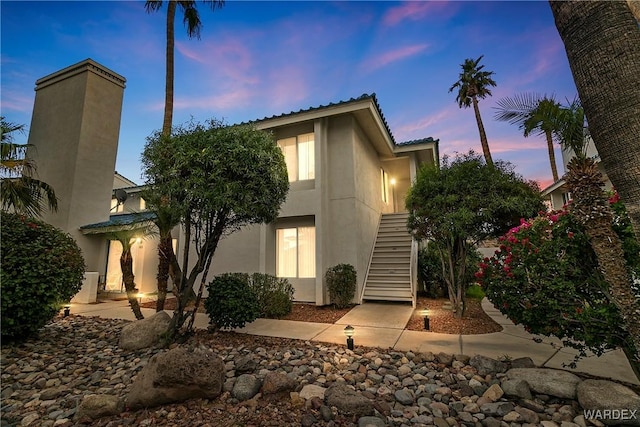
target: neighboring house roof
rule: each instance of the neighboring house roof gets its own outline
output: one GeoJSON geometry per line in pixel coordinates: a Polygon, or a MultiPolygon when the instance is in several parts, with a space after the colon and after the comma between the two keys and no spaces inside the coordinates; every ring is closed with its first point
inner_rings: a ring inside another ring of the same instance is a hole
{"type": "Polygon", "coordinates": [[[565,185],[565,181],[564,179],[560,179],[542,190],[541,192],[543,196],[546,196],[550,194],[554,191],[560,188],[565,185]]]}
{"type": "Polygon", "coordinates": [[[156,219],[155,213],[151,212],[137,212],[135,213],[111,215],[108,221],[92,224],[85,225],[79,228],[83,234],[102,234],[112,232],[127,230],[134,230],[147,227],[151,225],[152,221],[156,219]]]}

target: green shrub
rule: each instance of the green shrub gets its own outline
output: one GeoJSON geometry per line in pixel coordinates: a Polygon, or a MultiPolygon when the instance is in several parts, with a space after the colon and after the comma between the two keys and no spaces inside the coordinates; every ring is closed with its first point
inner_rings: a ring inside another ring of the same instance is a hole
{"type": "Polygon", "coordinates": [[[204,307],[210,318],[210,323],[218,328],[235,328],[242,327],[247,323],[254,321],[260,314],[260,306],[255,293],[249,284],[249,275],[242,273],[226,273],[215,277],[207,286],[208,296],[204,303],[204,307]]]}
{"type": "Polygon", "coordinates": [[[325,275],[325,279],[329,292],[330,298],[337,308],[341,308],[348,307],[355,296],[357,276],[355,268],[349,264],[340,264],[328,269],[325,275]]]}
{"type": "Polygon", "coordinates": [[[291,312],[293,304],[294,289],[287,279],[261,273],[254,273],[250,278],[250,285],[257,298],[260,311],[260,317],[273,318],[279,318],[285,316],[291,312]]]}
{"type": "Polygon", "coordinates": [[[466,294],[467,298],[478,300],[482,300],[485,296],[485,295],[484,291],[480,285],[474,283],[474,284],[469,287],[466,294]]]}
{"type": "MultiPolygon", "coordinates": [[[[448,288],[443,275],[441,262],[439,252],[435,243],[431,242],[426,246],[420,249],[418,256],[418,276],[419,292],[423,293],[430,298],[435,298],[448,297],[448,288]]],[[[478,268],[478,264],[482,259],[480,253],[475,249],[471,249],[467,254],[465,261],[466,262],[465,287],[469,286],[475,282],[475,274],[478,268]]]]}
{"type": "MultiPolygon", "coordinates": [[[[599,268],[596,256],[582,227],[571,213],[566,210],[544,214],[520,224],[500,239],[500,250],[491,258],[485,258],[477,277],[484,287],[487,296],[501,312],[531,333],[559,337],[564,345],[576,348],[579,352],[578,358],[585,355],[586,348],[599,355],[609,348],[626,347],[630,344],[618,309],[607,296],[608,287],[599,268]]],[[[638,271],[638,248],[630,228],[616,230],[625,244],[625,248],[631,248],[632,252],[624,252],[630,271],[638,271]]],[[[617,215],[614,221],[623,221],[623,217],[617,215]]]]}
{"type": "Polygon", "coordinates": [[[81,251],[72,237],[58,229],[46,223],[14,214],[1,212],[1,227],[2,243],[0,251],[1,262],[0,273],[2,339],[22,340],[34,334],[58,313],[62,305],[68,302],[81,288],[85,267],[81,251]]]}

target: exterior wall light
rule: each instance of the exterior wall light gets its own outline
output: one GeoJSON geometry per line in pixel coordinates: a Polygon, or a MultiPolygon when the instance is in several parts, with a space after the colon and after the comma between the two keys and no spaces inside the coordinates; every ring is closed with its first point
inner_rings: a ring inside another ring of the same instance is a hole
{"type": "Polygon", "coordinates": [[[353,337],[355,330],[351,325],[348,325],[344,330],[344,334],[346,335],[347,339],[347,347],[348,349],[353,351],[354,349],[354,342],[353,337]]]}
{"type": "Polygon", "coordinates": [[[70,314],[70,305],[68,304],[64,306],[64,311],[63,315],[64,317],[68,317],[70,314]]]}
{"type": "Polygon", "coordinates": [[[429,330],[430,328],[430,320],[428,316],[429,312],[428,309],[424,309],[420,311],[422,312],[421,313],[424,317],[424,328],[425,330],[429,330]]]}
{"type": "Polygon", "coordinates": [[[138,299],[140,304],[141,304],[142,299],[144,295],[144,293],[138,293],[137,296],[138,299]]]}
{"type": "Polygon", "coordinates": [[[395,178],[391,178],[390,180],[390,184],[393,186],[395,186],[396,182],[396,179],[395,178]]]}

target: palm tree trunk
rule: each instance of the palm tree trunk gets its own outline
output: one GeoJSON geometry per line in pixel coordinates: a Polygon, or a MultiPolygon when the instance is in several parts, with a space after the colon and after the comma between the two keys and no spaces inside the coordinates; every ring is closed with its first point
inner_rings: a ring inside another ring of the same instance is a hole
{"type": "Polygon", "coordinates": [[[168,236],[161,237],[158,247],[158,255],[159,259],[158,266],[157,282],[158,296],[156,306],[156,311],[159,312],[164,310],[168,286],[169,273],[171,262],[171,258],[173,256],[172,237],[170,233],[168,236]]]}
{"type": "Polygon", "coordinates": [[[589,124],[589,129],[608,176],[625,204],[635,232],[636,238],[640,238],[640,145],[638,136],[640,132],[640,86],[637,81],[640,74],[640,28],[626,1],[549,1],[557,29],[564,43],[568,59],[584,111],[589,124]]]}
{"type": "Polygon", "coordinates": [[[120,265],[123,276],[123,280],[127,294],[127,297],[133,312],[137,320],[144,319],[137,298],[137,294],[134,281],[134,277],[132,265],[133,265],[133,258],[129,249],[122,248],[124,249],[120,258],[120,265]]]}
{"type": "Polygon", "coordinates": [[[477,97],[473,95],[472,99],[474,110],[475,116],[477,123],[478,128],[484,157],[487,165],[493,165],[493,163],[488,143],[486,134],[481,117],[478,104],[477,97]]]}
{"type": "Polygon", "coordinates": [[[573,195],[571,210],[584,227],[598,261],[599,266],[608,285],[612,303],[619,309],[624,323],[624,327],[635,350],[633,359],[629,363],[640,363],[640,302],[636,299],[631,287],[631,276],[627,269],[621,240],[612,228],[612,213],[605,195],[602,189],[603,181],[602,176],[593,160],[589,158],[575,158],[569,162],[566,182],[573,195]]]}
{"type": "Polygon", "coordinates": [[[165,99],[164,114],[162,132],[163,136],[168,136],[171,134],[173,110],[174,98],[174,48],[175,40],[174,27],[177,2],[172,0],[168,2],[167,15],[166,36],[167,34],[166,53],[165,99]]]}
{"type": "Polygon", "coordinates": [[[546,138],[549,157],[552,173],[554,183],[558,181],[559,179],[556,163],[554,148],[553,143],[552,134],[550,130],[546,130],[545,133],[546,138]]]}

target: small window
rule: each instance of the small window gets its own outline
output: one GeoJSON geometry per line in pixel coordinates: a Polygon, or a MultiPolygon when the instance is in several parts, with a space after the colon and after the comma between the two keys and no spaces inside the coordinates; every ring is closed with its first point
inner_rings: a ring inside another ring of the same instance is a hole
{"type": "Polygon", "coordinates": [[[290,182],[306,180],[311,180],[315,178],[315,154],[314,133],[308,133],[289,138],[278,140],[277,143],[284,155],[290,182]]]}
{"type": "Polygon", "coordinates": [[[139,203],[139,207],[140,211],[142,211],[146,210],[146,200],[141,197],[140,196],[139,203]]]}
{"type": "Polygon", "coordinates": [[[276,277],[299,278],[315,278],[316,274],[315,261],[315,227],[310,227],[284,228],[276,230],[276,251],[277,255],[276,264],[276,277]]]}
{"type": "Polygon", "coordinates": [[[117,199],[115,198],[114,197],[111,201],[111,206],[110,213],[120,213],[124,212],[124,203],[119,203],[117,199]]]}
{"type": "Polygon", "coordinates": [[[562,193],[562,195],[563,205],[567,205],[572,199],[572,194],[569,192],[564,192],[566,193],[562,193]]]}

